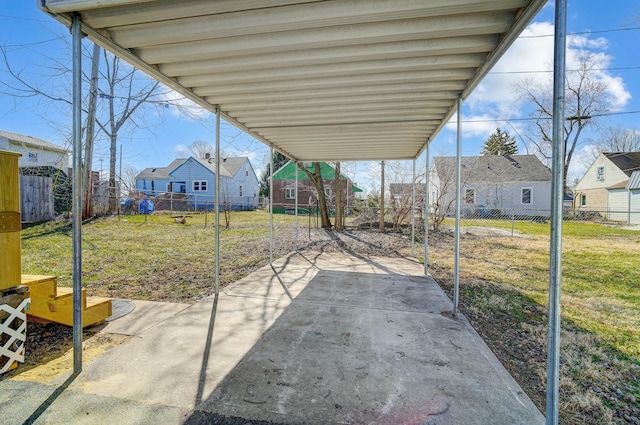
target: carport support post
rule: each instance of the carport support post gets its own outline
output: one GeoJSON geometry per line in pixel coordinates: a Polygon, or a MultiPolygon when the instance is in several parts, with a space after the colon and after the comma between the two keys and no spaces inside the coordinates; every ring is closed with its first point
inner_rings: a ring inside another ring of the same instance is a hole
{"type": "Polygon", "coordinates": [[[294,248],[297,253],[298,250],[298,168],[294,161],[295,175],[295,233],[294,248]]]}
{"type": "Polygon", "coordinates": [[[220,219],[219,215],[220,211],[220,162],[221,164],[220,155],[220,109],[219,106],[216,110],[216,120],[215,124],[216,128],[215,149],[216,149],[215,178],[215,235],[216,233],[215,244],[215,294],[219,295],[220,277],[220,219]]]}
{"type": "Polygon", "coordinates": [[[270,266],[273,262],[273,185],[274,163],[274,153],[273,144],[270,147],[270,164],[269,187],[269,220],[270,252],[270,266]]]}
{"type": "Polygon", "coordinates": [[[74,374],[79,374],[82,370],[82,258],[81,239],[82,217],[82,160],[81,155],[82,145],[81,134],[82,122],[81,79],[81,59],[82,55],[81,44],[81,23],[79,15],[73,15],[71,27],[72,39],[72,101],[73,105],[72,116],[73,158],[73,177],[72,196],[73,200],[72,239],[73,281],[73,364],[74,374]]]}
{"type": "Polygon", "coordinates": [[[457,137],[456,160],[456,198],[455,221],[455,237],[454,260],[454,280],[453,303],[453,315],[457,314],[459,298],[459,281],[460,259],[460,230],[461,208],[461,168],[462,132],[462,114],[461,112],[462,98],[460,93],[457,98],[457,137]]]}
{"type": "Polygon", "coordinates": [[[412,191],[411,214],[411,240],[412,256],[415,257],[415,208],[416,192],[415,188],[416,182],[416,161],[414,157],[412,165],[412,191]]]}
{"type": "Polygon", "coordinates": [[[428,275],[428,234],[429,206],[429,191],[430,175],[429,170],[430,154],[429,139],[426,143],[425,154],[425,187],[424,210],[424,271],[425,275],[428,275]]]}
{"type": "Polygon", "coordinates": [[[566,35],[566,0],[557,0],[555,10],[554,63],[553,103],[552,170],[551,226],[550,237],[550,258],[548,320],[548,344],[546,410],[546,425],[557,425],[559,418],[559,384],[561,307],[560,303],[562,270],[562,226],[564,189],[563,180],[564,148],[563,142],[564,134],[564,91],[566,35]]]}

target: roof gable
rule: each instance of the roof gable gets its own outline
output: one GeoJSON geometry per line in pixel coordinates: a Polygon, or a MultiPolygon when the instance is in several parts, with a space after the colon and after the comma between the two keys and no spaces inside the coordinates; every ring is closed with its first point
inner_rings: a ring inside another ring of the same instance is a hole
{"type": "MultiPolygon", "coordinates": [[[[220,163],[220,177],[226,177],[233,178],[241,167],[249,159],[246,157],[233,157],[231,158],[224,158],[220,163]]],[[[192,161],[199,164],[210,172],[215,175],[216,162],[214,158],[198,158],[190,157],[181,164],[168,173],[171,175],[185,164],[192,161]]]]}
{"type": "MultiPolygon", "coordinates": [[[[492,155],[485,156],[470,156],[461,158],[462,173],[464,181],[494,183],[511,182],[542,181],[542,182],[551,181],[551,171],[534,155],[508,155],[504,156],[492,155]]],[[[434,164],[439,175],[442,177],[445,170],[455,170],[456,164],[456,157],[435,157],[434,164]]]]}

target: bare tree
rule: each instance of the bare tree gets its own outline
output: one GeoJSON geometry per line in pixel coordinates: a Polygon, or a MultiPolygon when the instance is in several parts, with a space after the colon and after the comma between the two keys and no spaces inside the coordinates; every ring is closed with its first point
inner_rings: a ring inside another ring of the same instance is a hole
{"type": "Polygon", "coordinates": [[[602,133],[602,138],[598,146],[600,152],[640,152],[640,129],[624,128],[618,126],[616,127],[607,127],[602,133]]]}
{"type": "Polygon", "coordinates": [[[90,84],[85,136],[85,149],[82,167],[83,177],[83,203],[82,220],[87,219],[93,215],[92,206],[93,182],[91,165],[93,158],[93,152],[95,133],[95,121],[97,102],[98,77],[100,53],[101,47],[95,43],[93,47],[90,84]]]}
{"type": "Polygon", "coordinates": [[[335,165],[335,193],[336,191],[335,200],[336,198],[335,207],[335,229],[339,231],[343,230],[344,227],[342,209],[342,195],[341,172],[341,164],[338,160],[335,165]]]}
{"type": "MultiPolygon", "coordinates": [[[[416,197],[423,196],[424,192],[423,185],[419,184],[423,181],[424,173],[419,173],[413,178],[412,161],[390,161],[385,163],[387,171],[386,178],[389,182],[389,203],[392,215],[393,229],[398,232],[402,224],[408,221],[413,210],[413,185],[416,184],[416,197]]],[[[417,201],[416,209],[421,209],[421,202],[417,201]]]]}
{"type": "MultiPolygon", "coordinates": [[[[200,159],[205,158],[209,154],[213,158],[215,157],[215,153],[216,149],[214,145],[205,141],[201,140],[196,140],[189,145],[178,150],[178,154],[184,156],[191,156],[195,158],[200,159]]],[[[221,151],[221,158],[229,157],[225,152],[221,151]]]]}
{"type": "MultiPolygon", "coordinates": [[[[567,188],[566,180],[571,162],[576,149],[582,141],[582,135],[585,128],[590,125],[594,125],[597,116],[609,111],[610,100],[606,84],[595,76],[596,59],[592,53],[586,53],[582,58],[577,70],[567,74],[565,86],[565,114],[564,137],[563,141],[565,153],[564,162],[564,186],[566,192],[567,188]]],[[[530,79],[520,81],[516,86],[516,90],[520,93],[522,99],[532,104],[534,108],[530,115],[534,120],[534,127],[527,136],[529,144],[533,146],[535,151],[550,162],[552,151],[552,124],[553,102],[551,86],[551,82],[544,84],[537,83],[530,79]]]]}
{"type": "MultiPolygon", "coordinates": [[[[85,132],[86,139],[84,164],[85,174],[91,172],[93,146],[91,142],[95,133],[91,128],[94,121],[109,140],[110,161],[109,166],[109,211],[114,212],[117,208],[116,185],[116,152],[118,137],[125,127],[132,128],[143,126],[143,115],[139,112],[146,105],[173,105],[182,111],[188,109],[182,105],[183,97],[167,100],[171,90],[145,76],[139,71],[103,50],[104,63],[99,69],[99,79],[91,78],[89,96],[84,101],[83,110],[88,116],[85,132]],[[95,107],[95,121],[90,118],[94,113],[91,108],[91,96],[97,96],[98,101],[95,107]]],[[[47,76],[48,84],[34,83],[24,70],[13,68],[6,49],[0,46],[0,52],[3,56],[6,73],[9,77],[1,80],[0,86],[3,93],[16,99],[31,97],[36,97],[48,105],[65,105],[64,109],[56,106],[56,110],[66,110],[69,115],[71,110],[70,79],[71,74],[70,61],[63,58],[43,56],[40,61],[42,71],[37,74],[47,76]]],[[[51,121],[52,126],[58,126],[68,140],[69,126],[60,126],[59,122],[51,121]]],[[[69,44],[68,37],[61,37],[62,41],[69,44]]],[[[91,55],[85,50],[85,55],[96,58],[97,54],[91,55]]],[[[90,78],[85,75],[84,80],[90,78]]],[[[43,118],[47,119],[46,112],[43,118]]]]}
{"type": "Polygon", "coordinates": [[[313,162],[313,171],[309,170],[302,162],[297,162],[296,164],[300,170],[302,170],[308,177],[313,184],[316,190],[318,198],[321,221],[321,228],[331,228],[331,223],[329,218],[328,207],[324,187],[324,183],[322,175],[321,166],[319,162],[313,162]]]}
{"type": "Polygon", "coordinates": [[[136,187],[136,177],[141,171],[132,166],[128,166],[123,169],[122,174],[120,177],[120,180],[123,187],[121,188],[130,196],[135,193],[136,187]]]}
{"type": "Polygon", "coordinates": [[[107,85],[107,92],[102,92],[102,97],[108,99],[106,119],[96,118],[97,124],[108,137],[110,142],[109,183],[109,202],[108,207],[109,213],[115,212],[117,208],[116,181],[116,166],[118,134],[126,123],[130,121],[135,111],[152,98],[159,86],[160,82],[147,79],[143,79],[141,84],[136,84],[140,72],[122,61],[119,57],[111,55],[104,51],[105,70],[103,78],[107,85]],[[116,90],[122,90],[121,94],[117,94],[116,90]]]}

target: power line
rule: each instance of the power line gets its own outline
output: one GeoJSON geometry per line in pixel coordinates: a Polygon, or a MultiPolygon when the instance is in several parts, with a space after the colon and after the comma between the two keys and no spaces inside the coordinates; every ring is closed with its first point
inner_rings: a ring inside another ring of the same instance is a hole
{"type": "MultiPolygon", "coordinates": [[[[506,118],[484,119],[474,119],[462,120],[463,123],[472,123],[495,122],[527,121],[549,120],[553,117],[545,117],[533,118],[529,117],[527,118],[506,118]]],[[[640,110],[636,110],[634,111],[615,112],[596,114],[590,114],[589,117],[592,118],[597,117],[614,116],[621,115],[640,114],[640,110]]],[[[457,121],[450,121],[446,124],[453,124],[457,121]]]]}
{"type": "MultiPolygon", "coordinates": [[[[552,73],[554,70],[534,70],[530,71],[492,71],[488,74],[523,74],[546,73],[552,73]]],[[[628,67],[622,67],[600,68],[594,68],[588,69],[591,71],[603,71],[626,70],[635,70],[640,69],[640,66],[630,66],[628,67]]],[[[574,69],[570,69],[565,72],[577,72],[583,70],[574,69]]]]}
{"type": "MultiPolygon", "coordinates": [[[[583,31],[567,33],[566,35],[586,35],[604,33],[628,31],[640,30],[640,27],[631,27],[627,28],[607,29],[602,30],[590,31],[583,31]]],[[[536,38],[553,37],[555,34],[543,34],[539,35],[521,36],[518,38],[536,38]]]]}

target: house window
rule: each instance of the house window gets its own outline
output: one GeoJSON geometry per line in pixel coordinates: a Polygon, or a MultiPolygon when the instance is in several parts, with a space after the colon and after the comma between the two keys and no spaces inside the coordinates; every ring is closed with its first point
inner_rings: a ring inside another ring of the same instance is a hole
{"type": "Polygon", "coordinates": [[[581,194],[580,199],[580,205],[582,206],[586,206],[587,203],[586,194],[581,194]]]}
{"type": "Polygon", "coordinates": [[[171,182],[170,182],[166,184],[166,192],[171,192],[172,190],[171,185],[172,187],[171,182]]]}
{"type": "Polygon", "coordinates": [[[328,199],[329,198],[333,195],[330,194],[332,194],[331,189],[330,187],[325,187],[324,189],[325,195],[328,199]]]}
{"type": "Polygon", "coordinates": [[[243,197],[243,187],[241,184],[239,187],[239,197],[243,197]]]}
{"type": "Polygon", "coordinates": [[[249,167],[247,163],[245,166],[245,177],[248,177],[249,175],[249,167]]]}
{"type": "Polygon", "coordinates": [[[475,189],[466,189],[465,192],[464,202],[468,204],[475,204],[475,189]]]}
{"type": "Polygon", "coordinates": [[[601,166],[597,167],[597,180],[602,181],[604,180],[605,176],[605,168],[604,166],[601,166]]]}
{"type": "Polygon", "coordinates": [[[521,191],[521,203],[529,205],[532,204],[532,188],[522,188],[521,191]]]}
{"type": "Polygon", "coordinates": [[[293,188],[285,188],[285,199],[295,199],[295,188],[291,187],[293,188]]]}
{"type": "Polygon", "coordinates": [[[193,183],[193,192],[200,192],[207,191],[207,180],[194,180],[193,183]]]}

